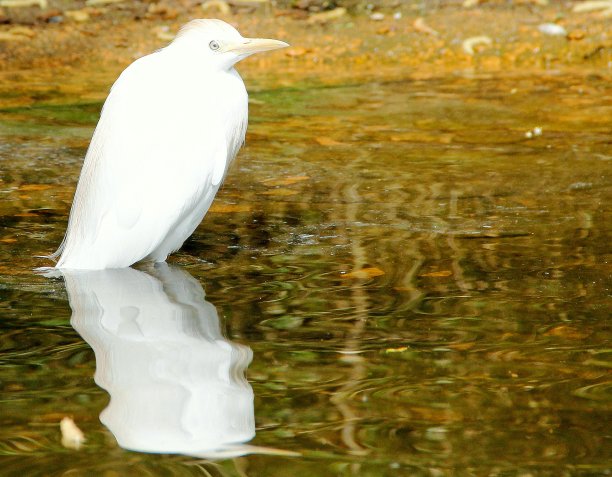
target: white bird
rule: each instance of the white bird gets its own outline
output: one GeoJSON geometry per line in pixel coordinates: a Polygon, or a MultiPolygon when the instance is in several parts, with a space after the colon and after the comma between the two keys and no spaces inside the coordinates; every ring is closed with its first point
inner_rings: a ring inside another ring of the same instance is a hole
{"type": "Polygon", "coordinates": [[[124,70],[111,89],[86,155],[74,199],[64,240],[56,252],[49,257],[57,260],[56,269],[102,269],[127,267],[141,260],[163,262],[169,254],[179,249],[200,223],[209,208],[230,164],[244,141],[248,118],[248,96],[242,79],[234,68],[235,63],[255,53],[286,47],[286,43],[277,40],[243,38],[235,28],[220,20],[199,19],[187,23],[168,47],[137,60],[124,70]]]}

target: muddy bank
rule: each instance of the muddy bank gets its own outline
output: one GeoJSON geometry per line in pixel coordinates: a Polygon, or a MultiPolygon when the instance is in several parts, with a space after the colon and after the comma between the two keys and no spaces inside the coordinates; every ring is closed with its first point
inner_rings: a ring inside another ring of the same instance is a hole
{"type": "Polygon", "coordinates": [[[610,76],[612,72],[612,39],[609,32],[611,18],[606,10],[575,11],[577,3],[538,4],[544,2],[526,2],[512,5],[490,1],[469,8],[459,3],[431,2],[432,9],[423,2],[400,2],[318,11],[316,4],[302,8],[287,8],[254,1],[238,7],[219,1],[208,2],[207,6],[185,2],[117,2],[90,0],[88,6],[77,2],[24,7],[3,7],[0,16],[5,23],[0,26],[1,102],[4,106],[61,95],[103,97],[109,84],[123,68],[133,60],[167,44],[182,24],[195,17],[219,17],[235,25],[244,35],[273,37],[288,41],[293,47],[284,51],[252,58],[240,65],[240,69],[253,87],[339,82],[412,77],[423,78],[457,74],[558,74],[563,73],[610,76]],[[22,97],[15,85],[27,85],[30,97],[22,97]]]}

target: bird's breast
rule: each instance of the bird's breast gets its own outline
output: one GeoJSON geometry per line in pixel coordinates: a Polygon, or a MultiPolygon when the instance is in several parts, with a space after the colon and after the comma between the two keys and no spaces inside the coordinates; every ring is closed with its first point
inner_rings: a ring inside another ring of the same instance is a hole
{"type": "Polygon", "coordinates": [[[244,84],[236,72],[222,72],[224,73],[194,75],[183,81],[181,87],[174,89],[173,101],[165,105],[166,110],[165,117],[162,122],[166,124],[167,135],[162,132],[159,136],[169,150],[174,167],[171,176],[188,190],[206,190],[207,184],[218,185],[225,175],[228,168],[244,141],[248,117],[248,98],[244,84]]]}

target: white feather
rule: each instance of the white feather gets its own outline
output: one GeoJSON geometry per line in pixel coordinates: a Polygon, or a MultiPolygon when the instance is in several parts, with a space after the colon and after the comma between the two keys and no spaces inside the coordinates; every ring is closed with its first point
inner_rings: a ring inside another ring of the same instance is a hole
{"type": "Polygon", "coordinates": [[[216,55],[207,48],[211,37],[228,44],[249,45],[252,40],[242,38],[236,30],[221,21],[198,20],[188,24],[167,48],[137,60],[124,71],[113,86],[104,106],[85,159],[75,196],[64,241],[53,257],[59,257],[57,268],[96,269],[125,267],[143,259],[163,261],[191,235],[209,208],[230,164],[244,141],[248,112],[248,98],[243,82],[232,65],[254,51],[242,52],[231,50],[216,55]]]}

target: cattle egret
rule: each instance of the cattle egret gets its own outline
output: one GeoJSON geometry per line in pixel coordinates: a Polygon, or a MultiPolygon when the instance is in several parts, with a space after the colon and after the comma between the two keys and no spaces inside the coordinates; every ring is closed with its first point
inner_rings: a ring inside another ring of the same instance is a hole
{"type": "Polygon", "coordinates": [[[57,260],[56,269],[102,269],[127,267],[141,260],[163,262],[169,254],[179,249],[200,223],[211,204],[228,168],[244,141],[248,118],[248,96],[242,79],[233,67],[237,62],[255,53],[286,47],[286,43],[277,40],[243,38],[236,29],[221,20],[199,19],[187,23],[168,47],[137,60],[124,70],[111,89],[86,155],[74,199],[64,240],[56,252],[49,257],[57,260]]]}

